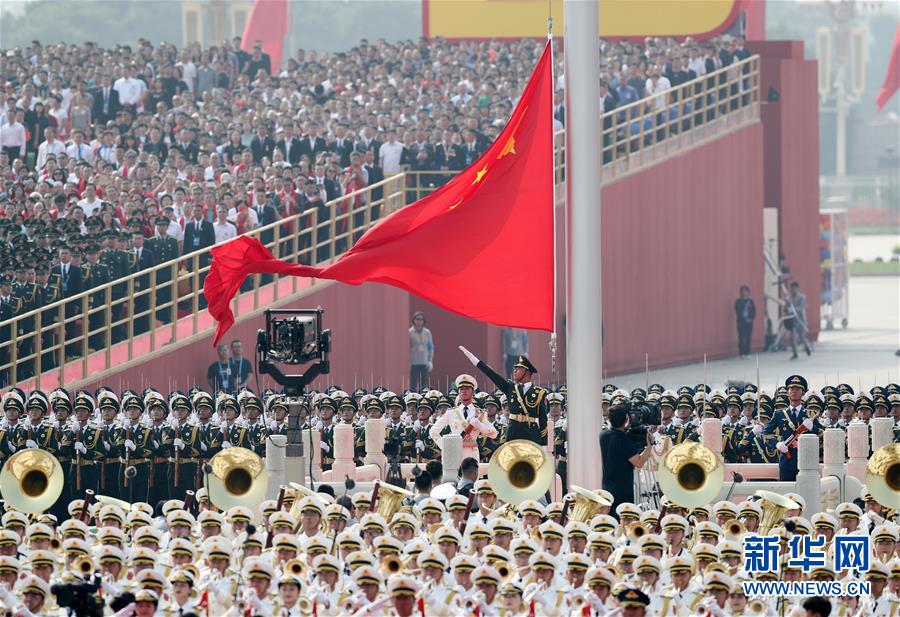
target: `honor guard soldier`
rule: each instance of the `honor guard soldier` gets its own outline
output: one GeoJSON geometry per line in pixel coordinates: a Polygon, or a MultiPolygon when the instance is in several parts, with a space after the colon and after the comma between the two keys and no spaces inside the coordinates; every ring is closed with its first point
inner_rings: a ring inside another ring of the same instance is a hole
{"type": "Polygon", "coordinates": [[[72,460],[69,482],[74,488],[72,495],[74,499],[84,499],[86,490],[98,491],[99,483],[99,463],[107,457],[101,429],[89,423],[89,419],[94,407],[94,400],[84,391],[77,393],[73,407],[75,416],[68,429],[64,431],[60,444],[60,452],[72,460]]]}
{"type": "Polygon", "coordinates": [[[553,455],[556,461],[556,473],[559,474],[562,481],[562,486],[567,486],[567,419],[562,416],[565,399],[563,395],[555,391],[547,396],[549,411],[548,410],[549,418],[554,421],[553,455]]]}
{"type": "MultiPolygon", "coordinates": [[[[121,280],[131,272],[131,261],[127,252],[118,248],[118,233],[114,230],[105,230],[103,233],[108,243],[108,247],[101,252],[100,261],[106,266],[110,281],[121,280]]],[[[120,283],[113,286],[111,294],[113,303],[111,309],[111,322],[122,321],[125,317],[124,313],[126,306],[125,299],[128,291],[126,284],[120,283]]],[[[126,326],[122,324],[113,329],[113,342],[119,342],[125,339],[126,326]]]]}
{"type": "Polygon", "coordinates": [[[144,402],[150,416],[150,425],[154,454],[150,472],[150,478],[149,503],[155,505],[170,498],[169,472],[169,461],[173,452],[174,433],[171,428],[166,422],[168,411],[167,403],[160,393],[153,391],[145,393],[144,402]]]}
{"type": "MultiPolygon", "coordinates": [[[[102,438],[105,443],[111,445],[115,443],[117,427],[116,421],[119,411],[119,403],[118,398],[109,388],[101,387],[96,391],[97,401],[100,410],[102,438]]],[[[119,451],[115,448],[108,450],[106,458],[100,462],[99,477],[100,477],[99,486],[101,494],[116,498],[121,498],[119,491],[120,470],[119,451]]]]}
{"type": "Polygon", "coordinates": [[[201,453],[201,443],[199,427],[188,420],[192,410],[190,402],[185,395],[178,393],[171,398],[171,406],[174,417],[171,423],[173,437],[172,442],[173,455],[170,467],[171,498],[184,500],[186,491],[190,490],[195,491],[197,487],[198,464],[201,453]]]}
{"type": "MultiPolygon", "coordinates": [[[[738,443],[738,454],[749,462],[754,463],[772,463],[777,461],[778,457],[778,452],[775,447],[777,439],[774,435],[758,434],[752,430],[746,430],[738,443]]],[[[767,409],[761,407],[759,411],[758,418],[761,423],[768,423],[771,419],[771,412],[767,409]]]]}
{"type": "Polygon", "coordinates": [[[334,460],[333,444],[334,432],[334,415],[336,411],[334,399],[327,395],[320,395],[314,403],[318,411],[321,422],[320,433],[320,442],[322,466],[323,471],[331,470],[334,460]]]}
{"type": "Polygon", "coordinates": [[[820,429],[817,419],[809,416],[802,403],[802,398],[808,387],[806,379],[799,375],[791,375],[785,382],[789,403],[787,407],[777,410],[770,421],[766,424],[759,423],[751,429],[756,435],[767,434],[773,434],[777,428],[780,432],[780,441],[776,442],[776,449],[780,452],[779,461],[779,475],[780,481],[795,481],[797,473],[797,439],[788,445],[801,426],[805,427],[800,431],[817,434],[820,429]]]}
{"type": "Polygon", "coordinates": [[[220,447],[223,449],[231,447],[236,447],[249,448],[248,432],[246,427],[238,422],[239,413],[239,405],[235,397],[230,395],[225,395],[220,399],[219,404],[220,413],[224,419],[220,427],[220,447]]]}
{"type": "Polygon", "coordinates": [[[525,355],[520,355],[513,368],[513,380],[506,379],[461,345],[460,349],[472,363],[488,376],[495,385],[506,395],[509,402],[509,422],[507,433],[507,440],[525,439],[541,445],[546,443],[548,410],[546,397],[547,393],[546,389],[534,385],[531,380],[537,370],[525,355]]]}
{"type": "Polygon", "coordinates": [[[288,413],[288,405],[285,396],[274,394],[267,397],[266,402],[266,407],[269,413],[272,422],[270,426],[270,434],[275,435],[287,435],[288,427],[287,415],[288,413]]]}
{"type": "Polygon", "coordinates": [[[430,434],[429,428],[431,423],[431,418],[434,412],[434,406],[431,400],[426,397],[422,397],[418,403],[418,419],[413,425],[414,437],[416,438],[413,445],[413,449],[415,453],[415,459],[417,462],[421,460],[427,461],[440,459],[441,453],[439,446],[433,439],[430,434]]]}
{"type": "Polygon", "coordinates": [[[120,458],[120,471],[118,481],[121,497],[131,503],[142,501],[145,502],[149,500],[150,471],[154,454],[153,443],[153,434],[150,427],[141,423],[144,406],[140,398],[134,395],[126,395],[121,402],[125,417],[116,429],[112,448],[120,458]]]}
{"type": "Polygon", "coordinates": [[[266,453],[266,441],[270,431],[262,414],[263,409],[262,402],[256,395],[251,394],[244,397],[241,402],[243,409],[242,415],[247,424],[248,445],[251,450],[261,457],[265,457],[266,453]]]}
{"type": "Polygon", "coordinates": [[[49,401],[41,391],[32,391],[26,403],[26,415],[20,434],[24,435],[25,440],[23,445],[27,448],[38,448],[55,456],[58,456],[58,436],[52,424],[44,418],[49,408],[49,401]]]}
{"type": "Polygon", "coordinates": [[[385,453],[396,453],[401,462],[410,462],[415,440],[412,429],[409,425],[403,423],[402,417],[404,412],[405,406],[400,397],[395,394],[390,396],[383,403],[387,412],[386,427],[385,453]]]}
{"type": "Polygon", "coordinates": [[[477,407],[473,397],[477,384],[476,380],[471,375],[463,374],[456,379],[456,385],[459,391],[460,404],[448,410],[433,423],[428,432],[431,439],[437,443],[443,434],[462,435],[462,457],[480,460],[477,437],[482,434],[490,438],[496,438],[497,432],[493,425],[487,422],[484,412],[477,407]],[[446,427],[450,431],[443,431],[446,427]]]}
{"type": "Polygon", "coordinates": [[[698,435],[694,422],[693,415],[695,406],[693,396],[686,392],[679,394],[675,403],[676,407],[676,416],[669,425],[666,435],[670,438],[673,446],[678,445],[686,441],[698,441],[698,435]]]}

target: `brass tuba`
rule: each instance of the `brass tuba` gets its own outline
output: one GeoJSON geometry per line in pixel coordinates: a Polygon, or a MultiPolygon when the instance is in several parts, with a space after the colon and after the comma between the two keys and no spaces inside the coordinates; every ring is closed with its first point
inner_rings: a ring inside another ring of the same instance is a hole
{"type": "Polygon", "coordinates": [[[731,539],[737,540],[746,533],[746,529],[742,523],[737,519],[729,519],[723,526],[726,535],[731,539]]]}
{"type": "Polygon", "coordinates": [[[688,509],[709,503],[720,492],[724,479],[724,465],[720,458],[709,448],[697,442],[685,441],[669,450],[661,459],[658,472],[658,480],[661,490],[669,500],[688,509]]]}
{"type": "Polygon", "coordinates": [[[762,513],[757,531],[758,535],[767,535],[771,529],[782,522],[784,514],[787,510],[799,508],[799,504],[784,496],[770,491],[763,490],[759,490],[754,494],[761,499],[762,509],[762,513]]]}
{"type": "Polygon", "coordinates": [[[24,513],[41,513],[51,507],[61,495],[65,481],[60,463],[52,454],[38,449],[24,449],[11,456],[3,465],[0,475],[0,491],[7,506],[24,513]]]}
{"type": "Polygon", "coordinates": [[[626,536],[631,542],[636,543],[643,537],[649,533],[649,529],[645,523],[641,521],[635,521],[635,522],[628,524],[626,528],[626,536]]]}
{"type": "Polygon", "coordinates": [[[510,441],[499,447],[491,457],[488,470],[488,479],[498,498],[509,504],[519,504],[523,501],[537,499],[545,494],[549,488],[555,474],[553,461],[541,446],[531,441],[518,439],[510,441]]]}
{"type": "Polygon", "coordinates": [[[94,565],[90,557],[86,556],[76,558],[72,563],[71,566],[72,571],[84,578],[88,578],[92,576],[94,572],[94,565]]]}
{"type": "Polygon", "coordinates": [[[385,482],[380,482],[377,498],[377,504],[375,504],[375,511],[387,521],[390,522],[396,512],[398,512],[404,499],[409,498],[414,496],[412,492],[385,482]]]}
{"type": "Polygon", "coordinates": [[[866,486],[869,492],[881,506],[895,510],[900,510],[900,443],[893,443],[882,446],[874,452],[867,464],[866,471],[866,486]]]}
{"type": "Polygon", "coordinates": [[[398,555],[389,555],[382,560],[381,568],[385,578],[391,575],[403,571],[403,563],[398,555]]]}
{"type": "Polygon", "coordinates": [[[260,457],[250,450],[239,447],[233,447],[221,451],[210,459],[209,465],[212,471],[208,474],[208,495],[211,502],[222,511],[238,505],[254,508],[260,504],[265,497],[267,489],[267,471],[260,457]]]}
{"type": "Polygon", "coordinates": [[[569,519],[578,521],[587,524],[598,512],[601,507],[611,505],[608,501],[596,493],[588,490],[576,485],[571,485],[571,491],[569,497],[572,501],[569,512],[569,519]]]}

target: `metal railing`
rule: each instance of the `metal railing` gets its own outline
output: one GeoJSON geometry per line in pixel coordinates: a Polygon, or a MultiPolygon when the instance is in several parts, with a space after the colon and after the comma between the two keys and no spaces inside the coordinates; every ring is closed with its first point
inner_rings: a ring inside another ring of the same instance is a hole
{"type": "MultiPolygon", "coordinates": [[[[216,325],[204,309],[206,305],[201,289],[211,261],[208,247],[23,314],[0,324],[0,388],[33,379],[33,387],[68,385],[95,379],[171,344],[181,344],[212,332],[216,325]]],[[[755,56],[660,93],[602,114],[602,182],[614,181],[759,119],[759,57],[755,56]]],[[[341,255],[379,218],[436,190],[458,172],[453,170],[406,171],[312,209],[290,216],[246,234],[260,239],[279,259],[315,265],[327,262],[341,255]]],[[[319,283],[315,280],[268,275],[250,276],[232,302],[236,321],[319,283]]],[[[558,131],[554,137],[554,177],[560,201],[565,195],[565,131],[558,131]]]]}
{"type": "MultiPolygon", "coordinates": [[[[66,385],[94,378],[176,342],[180,343],[211,332],[216,324],[204,311],[203,283],[210,267],[210,246],[80,293],[55,303],[28,311],[0,324],[0,387],[19,383],[34,378],[34,387],[66,385]]],[[[279,259],[312,265],[328,262],[345,252],[374,222],[403,205],[405,177],[401,174],[244,234],[257,238],[279,259]]],[[[232,309],[237,318],[258,312],[316,283],[315,279],[254,275],[249,277],[234,300],[232,309]]]]}

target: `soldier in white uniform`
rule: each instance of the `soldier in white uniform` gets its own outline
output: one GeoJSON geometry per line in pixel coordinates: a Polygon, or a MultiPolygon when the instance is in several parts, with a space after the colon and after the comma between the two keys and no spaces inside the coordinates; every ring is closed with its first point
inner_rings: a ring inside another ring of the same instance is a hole
{"type": "Polygon", "coordinates": [[[435,443],[441,443],[442,438],[441,434],[445,427],[450,427],[450,434],[463,436],[463,458],[471,457],[480,462],[478,442],[480,436],[489,439],[496,439],[498,430],[487,419],[485,412],[475,405],[474,393],[477,388],[477,383],[474,377],[465,373],[458,377],[456,381],[459,401],[457,406],[450,409],[439,418],[429,429],[429,435],[435,443]]]}

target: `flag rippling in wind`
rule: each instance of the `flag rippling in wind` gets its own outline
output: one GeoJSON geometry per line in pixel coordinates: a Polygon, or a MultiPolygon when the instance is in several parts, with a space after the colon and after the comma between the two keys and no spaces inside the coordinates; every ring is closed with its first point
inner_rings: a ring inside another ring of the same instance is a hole
{"type": "Polygon", "coordinates": [[[333,263],[318,267],[293,264],[276,259],[257,239],[243,236],[211,249],[213,260],[204,290],[210,313],[218,322],[215,345],[235,321],[229,303],[248,274],[262,273],[283,274],[335,280],[354,285],[376,281],[398,287],[452,312],[484,322],[513,327],[554,330],[554,276],[552,54],[548,43],[505,128],[479,159],[433,193],[389,215],[366,232],[352,248],[333,263]]]}

